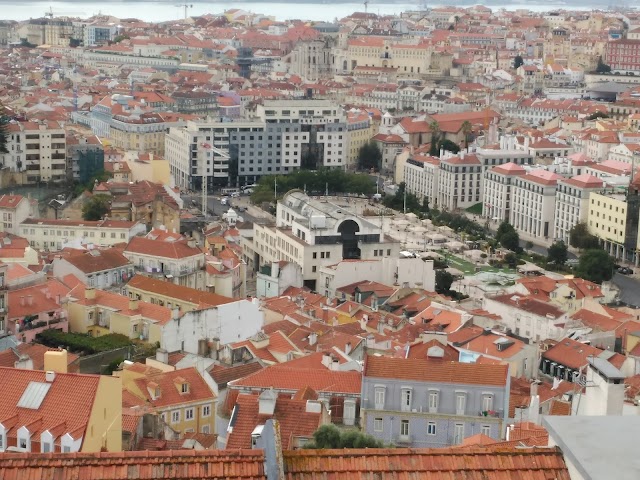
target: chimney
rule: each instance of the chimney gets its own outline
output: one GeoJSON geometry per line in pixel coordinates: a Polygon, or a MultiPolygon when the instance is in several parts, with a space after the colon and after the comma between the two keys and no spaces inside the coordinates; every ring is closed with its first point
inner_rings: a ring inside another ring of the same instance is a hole
{"type": "Polygon", "coordinates": [[[52,383],[55,379],[55,372],[51,371],[46,371],[45,375],[45,379],[47,383],[52,383]]]}
{"type": "Polygon", "coordinates": [[[196,243],[195,239],[191,238],[189,238],[187,242],[188,247],[191,248],[196,248],[196,243]]]}
{"type": "Polygon", "coordinates": [[[311,332],[308,337],[309,345],[312,346],[316,344],[317,342],[317,335],[315,332],[311,332]]]}
{"type": "Polygon", "coordinates": [[[177,320],[180,316],[180,311],[179,307],[174,307],[172,310],[172,318],[173,320],[177,320]]]}
{"type": "Polygon", "coordinates": [[[138,310],[138,300],[136,299],[129,299],[129,310],[135,311],[138,310]]]}
{"type": "Polygon", "coordinates": [[[160,348],[156,350],[156,361],[157,361],[164,364],[168,364],[169,359],[168,358],[168,354],[167,350],[160,348]]]}
{"type": "Polygon", "coordinates": [[[344,353],[348,355],[352,350],[352,347],[351,342],[347,342],[345,346],[345,348],[344,353]]]}
{"type": "Polygon", "coordinates": [[[48,372],[67,373],[68,360],[67,351],[63,349],[61,350],[53,350],[45,352],[44,357],[44,364],[43,369],[48,372]]]}
{"type": "Polygon", "coordinates": [[[32,306],[33,304],[33,295],[28,295],[27,298],[27,305],[32,306]]]}
{"type": "Polygon", "coordinates": [[[33,370],[33,362],[30,356],[25,354],[24,355],[20,355],[19,359],[14,363],[14,368],[18,369],[33,370]]]}
{"type": "Polygon", "coordinates": [[[331,364],[331,357],[328,353],[324,353],[322,359],[322,363],[326,368],[330,368],[331,364]]]}
{"type": "Polygon", "coordinates": [[[95,288],[91,287],[85,287],[85,299],[88,300],[94,300],[95,298],[95,288]]]}
{"type": "Polygon", "coordinates": [[[270,416],[274,414],[278,393],[274,391],[272,387],[270,389],[263,391],[259,396],[259,415],[268,415],[270,416]]]}

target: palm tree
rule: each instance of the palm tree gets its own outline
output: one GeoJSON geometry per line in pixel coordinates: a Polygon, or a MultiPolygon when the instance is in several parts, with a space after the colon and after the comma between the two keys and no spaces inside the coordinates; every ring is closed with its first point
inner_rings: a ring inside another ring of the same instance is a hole
{"type": "Polygon", "coordinates": [[[462,123],[461,128],[461,130],[464,136],[465,149],[468,149],[469,143],[469,138],[472,131],[472,126],[470,122],[466,120],[462,123]]]}
{"type": "Polygon", "coordinates": [[[438,156],[439,151],[438,146],[439,141],[440,137],[440,127],[438,122],[434,120],[429,124],[429,128],[431,132],[431,140],[430,155],[434,156],[438,156]]]}

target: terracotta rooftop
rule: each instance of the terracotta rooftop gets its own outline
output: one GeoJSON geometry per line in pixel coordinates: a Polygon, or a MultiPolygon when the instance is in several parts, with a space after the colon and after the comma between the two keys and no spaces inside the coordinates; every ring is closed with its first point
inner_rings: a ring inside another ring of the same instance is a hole
{"type": "MultiPolygon", "coordinates": [[[[0,352],[0,367],[5,367],[14,368],[17,360],[23,355],[28,355],[32,362],[33,366],[33,370],[44,370],[44,354],[48,351],[58,351],[58,349],[53,349],[37,343],[22,343],[15,348],[11,348],[0,352]]],[[[67,354],[68,372],[75,373],[78,368],[78,355],[68,352],[67,354]]]]}
{"type": "Polygon", "coordinates": [[[187,239],[172,241],[157,240],[149,238],[139,237],[133,237],[130,241],[125,250],[126,253],[131,253],[147,255],[161,258],[180,259],[201,255],[203,256],[203,251],[194,246],[189,246],[189,240],[187,239]]]}
{"type": "Polygon", "coordinates": [[[236,301],[232,298],[212,293],[202,291],[160,280],[153,279],[142,275],[135,275],[126,286],[134,288],[150,293],[166,296],[204,308],[212,307],[236,301]]]}
{"type": "Polygon", "coordinates": [[[505,386],[509,375],[507,365],[486,365],[451,362],[445,363],[435,363],[426,359],[406,359],[374,356],[368,355],[365,360],[363,376],[374,378],[387,378],[420,381],[425,382],[438,382],[464,384],[505,386]]]}
{"type": "Polygon", "coordinates": [[[128,265],[130,264],[129,260],[117,249],[113,248],[102,250],[95,249],[80,254],[72,255],[66,258],[67,262],[74,266],[83,273],[88,274],[112,269],[128,265]]]}
{"type": "Polygon", "coordinates": [[[415,479],[436,480],[505,480],[509,479],[530,480],[571,480],[561,452],[556,448],[518,449],[497,447],[490,448],[472,447],[465,448],[409,449],[405,448],[385,449],[313,450],[306,449],[284,452],[284,466],[287,480],[300,480],[317,477],[318,472],[322,472],[322,478],[360,480],[370,479],[383,480],[411,480],[415,479]]]}
{"type": "Polygon", "coordinates": [[[210,375],[220,388],[224,388],[231,381],[243,378],[263,368],[263,367],[258,361],[249,363],[231,366],[218,365],[214,365],[208,370],[210,375]]]}
{"type": "Polygon", "coordinates": [[[150,480],[157,479],[186,480],[207,480],[216,478],[234,480],[266,480],[264,469],[264,453],[260,450],[227,451],[223,450],[176,450],[170,451],[151,452],[147,451],[84,453],[67,453],[58,455],[29,453],[7,454],[0,455],[0,477],[4,480],[26,480],[51,478],[105,480],[150,480]]]}

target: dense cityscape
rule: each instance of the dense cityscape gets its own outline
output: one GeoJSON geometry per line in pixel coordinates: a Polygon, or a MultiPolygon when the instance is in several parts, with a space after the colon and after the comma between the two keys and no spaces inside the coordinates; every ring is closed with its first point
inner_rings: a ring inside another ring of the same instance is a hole
{"type": "Polygon", "coordinates": [[[640,467],[633,431],[640,426],[640,11],[627,8],[581,11],[419,6],[395,15],[378,14],[366,0],[359,11],[333,21],[283,20],[269,14],[269,3],[255,4],[264,14],[233,7],[220,14],[192,15],[193,4],[178,5],[182,18],[161,23],[112,16],[72,17],[50,9],[24,21],[0,20],[0,479],[231,479],[300,480],[313,478],[414,479],[638,480],[640,467]]]}

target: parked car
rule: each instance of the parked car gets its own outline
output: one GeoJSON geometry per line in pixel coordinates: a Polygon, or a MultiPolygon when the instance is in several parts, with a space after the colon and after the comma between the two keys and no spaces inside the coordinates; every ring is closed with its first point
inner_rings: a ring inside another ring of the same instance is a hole
{"type": "Polygon", "coordinates": [[[220,201],[221,203],[221,205],[227,205],[229,201],[228,197],[224,196],[226,197],[222,197],[220,201]]]}
{"type": "Polygon", "coordinates": [[[232,192],[230,195],[231,198],[235,198],[240,196],[240,192],[232,192]]]}
{"type": "Polygon", "coordinates": [[[631,268],[625,267],[620,267],[618,270],[618,272],[625,275],[629,275],[633,274],[633,270],[631,268]]]}

